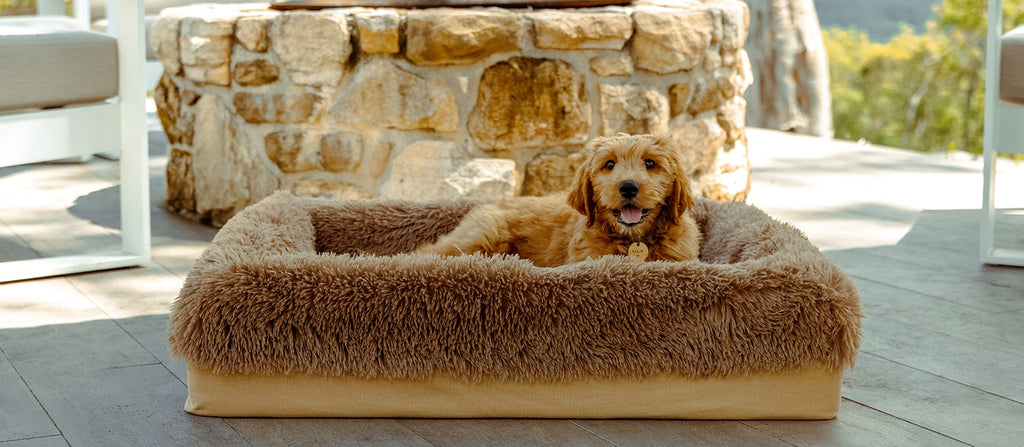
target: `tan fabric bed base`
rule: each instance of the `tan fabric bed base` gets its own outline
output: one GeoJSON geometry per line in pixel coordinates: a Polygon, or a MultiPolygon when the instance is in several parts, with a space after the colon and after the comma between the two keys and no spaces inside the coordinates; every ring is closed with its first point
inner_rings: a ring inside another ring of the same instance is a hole
{"type": "Polygon", "coordinates": [[[788,373],[761,373],[738,377],[696,379],[677,376],[662,376],[641,380],[599,380],[552,384],[528,384],[504,382],[467,383],[451,377],[437,377],[426,380],[392,380],[303,375],[220,375],[194,367],[189,368],[189,392],[185,410],[196,415],[227,417],[496,418],[571,418],[596,419],[619,418],[652,419],[832,419],[839,411],[842,372],[816,365],[788,373]]]}

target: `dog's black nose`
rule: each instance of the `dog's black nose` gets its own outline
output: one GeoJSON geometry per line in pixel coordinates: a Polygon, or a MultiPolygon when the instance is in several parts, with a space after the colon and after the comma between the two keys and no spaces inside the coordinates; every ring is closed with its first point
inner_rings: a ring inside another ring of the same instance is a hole
{"type": "Polygon", "coordinates": [[[636,197],[639,192],[639,186],[637,182],[633,180],[626,180],[621,182],[619,186],[619,190],[622,197],[629,199],[636,197]]]}

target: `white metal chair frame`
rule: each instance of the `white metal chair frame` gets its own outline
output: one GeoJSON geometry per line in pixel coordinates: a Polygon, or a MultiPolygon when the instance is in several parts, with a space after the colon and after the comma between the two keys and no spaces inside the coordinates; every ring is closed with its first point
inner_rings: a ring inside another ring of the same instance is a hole
{"type": "MultiPolygon", "coordinates": [[[[121,230],[121,250],[112,252],[50,257],[0,263],[0,282],[142,265],[150,261],[150,237],[148,144],[145,106],[146,88],[144,80],[145,43],[142,0],[108,0],[107,7],[117,21],[110,31],[117,39],[119,85],[117,98],[102,103],[45,110],[0,115],[0,167],[53,160],[119,150],[121,230]]],[[[88,1],[75,0],[76,15],[84,10],[88,23],[88,1]]]]}
{"type": "Polygon", "coordinates": [[[996,217],[995,194],[995,183],[997,152],[1024,154],[1024,106],[1004,102],[999,99],[1002,25],[1002,0],[988,0],[988,26],[986,60],[986,84],[983,147],[984,169],[983,202],[980,233],[980,257],[983,263],[1024,266],[1024,250],[999,249],[995,245],[995,221],[996,217]]]}

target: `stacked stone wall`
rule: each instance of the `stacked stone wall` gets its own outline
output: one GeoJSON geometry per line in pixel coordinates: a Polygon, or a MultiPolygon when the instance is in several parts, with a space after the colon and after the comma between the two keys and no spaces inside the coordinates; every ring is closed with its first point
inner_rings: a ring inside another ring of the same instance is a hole
{"type": "Polygon", "coordinates": [[[168,205],[181,213],[218,225],[240,210],[281,188],[303,195],[343,198],[379,197],[424,200],[464,197],[493,199],[517,195],[543,195],[567,188],[588,139],[618,133],[670,133],[690,171],[694,189],[704,196],[721,200],[744,199],[749,188],[749,166],[744,128],[745,103],[742,96],[752,77],[743,47],[749,19],[745,4],[735,0],[681,0],[669,2],[641,1],[630,6],[564,10],[480,8],[462,9],[348,9],[278,12],[261,5],[199,5],[165,10],[153,29],[151,44],[166,70],[156,92],[158,112],[172,148],[168,164],[168,205]]]}

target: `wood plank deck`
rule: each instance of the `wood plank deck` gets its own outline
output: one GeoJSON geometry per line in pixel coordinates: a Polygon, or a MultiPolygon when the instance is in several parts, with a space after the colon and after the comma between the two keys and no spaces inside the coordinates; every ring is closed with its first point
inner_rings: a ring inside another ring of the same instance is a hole
{"type": "MultiPolygon", "coordinates": [[[[161,210],[167,143],[157,128],[152,128],[154,262],[147,267],[3,284],[0,293],[0,447],[150,445],[276,446],[281,445],[480,446],[501,445],[662,446],[685,445],[864,445],[1019,445],[1024,435],[1024,275],[1024,269],[980,265],[977,260],[977,226],[981,195],[981,161],[965,156],[930,155],[753,129],[748,131],[755,173],[749,202],[798,227],[855,279],[866,313],[863,347],[856,367],[845,375],[840,415],[832,421],[477,420],[228,419],[195,417],[181,410],[186,390],[185,365],[169,357],[166,346],[167,312],[191,264],[216,232],[161,210]]],[[[110,182],[117,163],[95,159],[89,163],[0,168],[0,260],[24,258],[110,243],[117,226],[115,188],[110,182]]],[[[1024,167],[1001,162],[1002,207],[1024,209],[1024,167]]],[[[1024,245],[1024,213],[1005,214],[1002,243],[1024,245]]]]}

